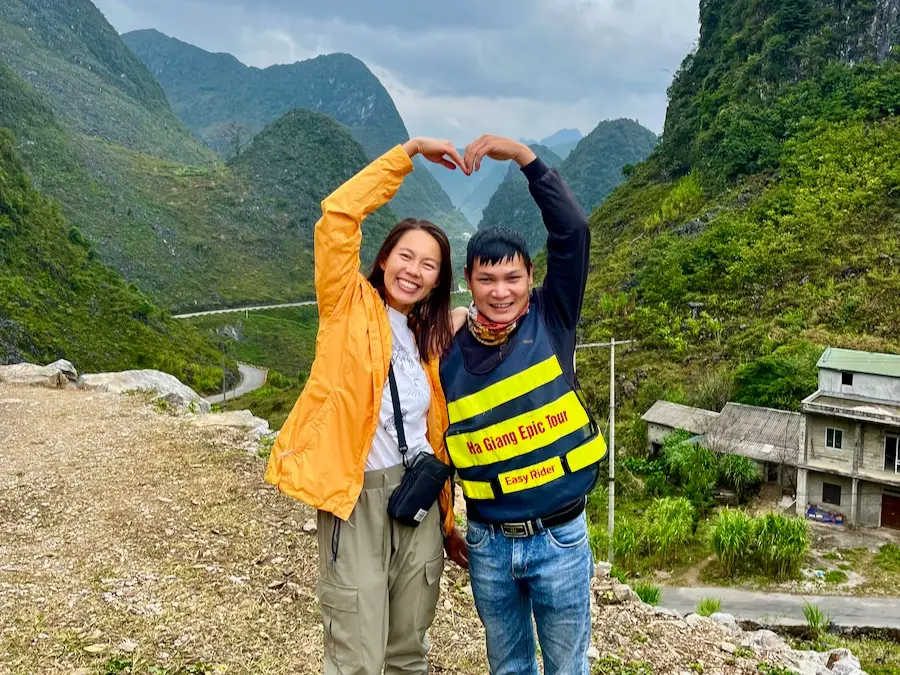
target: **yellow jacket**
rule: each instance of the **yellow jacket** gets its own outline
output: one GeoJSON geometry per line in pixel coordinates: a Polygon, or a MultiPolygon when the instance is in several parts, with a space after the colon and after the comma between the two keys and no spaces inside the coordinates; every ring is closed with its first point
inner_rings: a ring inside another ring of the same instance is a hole
{"type": "MultiPolygon", "coordinates": [[[[362,488],[366,461],[379,419],[380,407],[392,352],[392,335],[387,312],[378,293],[360,271],[361,222],[371,213],[391,199],[414,164],[400,145],[383,154],[321,202],[322,215],[314,231],[315,283],[320,324],[317,335],[315,357],[307,384],[277,437],[268,462],[265,479],[287,495],[346,520],[352,512],[362,488]]],[[[428,416],[428,439],[438,460],[449,463],[443,437],[448,424],[446,405],[438,374],[438,358],[424,365],[431,387],[431,405],[428,416]]],[[[454,524],[449,480],[439,498],[445,535],[454,524]]]]}

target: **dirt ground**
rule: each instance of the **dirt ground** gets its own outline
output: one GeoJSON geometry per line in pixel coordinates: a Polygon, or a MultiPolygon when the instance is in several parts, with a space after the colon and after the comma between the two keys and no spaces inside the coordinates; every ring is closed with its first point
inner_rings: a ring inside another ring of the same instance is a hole
{"type": "MultiPolygon", "coordinates": [[[[197,673],[320,674],[322,626],[314,589],[318,564],[315,537],[302,529],[313,514],[308,508],[280,494],[263,482],[264,461],[248,452],[246,436],[232,429],[195,427],[187,419],[160,412],[140,397],[0,385],[0,673],[7,675],[150,673],[161,675],[197,673]]],[[[693,626],[639,604],[598,607],[594,616],[595,671],[607,673],[756,672],[756,653],[737,658],[727,633],[710,622],[693,626]]],[[[486,673],[483,632],[475,613],[465,573],[448,563],[431,638],[433,673],[486,673]]]]}

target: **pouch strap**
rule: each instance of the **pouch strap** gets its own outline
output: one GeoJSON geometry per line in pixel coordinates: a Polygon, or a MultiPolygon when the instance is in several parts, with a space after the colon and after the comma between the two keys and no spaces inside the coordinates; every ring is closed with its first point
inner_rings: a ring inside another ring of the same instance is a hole
{"type": "Polygon", "coordinates": [[[398,437],[399,448],[402,458],[404,469],[409,467],[407,455],[408,448],[406,440],[403,422],[402,413],[400,406],[398,389],[392,363],[389,365],[389,383],[393,407],[394,417],[394,421],[398,437]]]}

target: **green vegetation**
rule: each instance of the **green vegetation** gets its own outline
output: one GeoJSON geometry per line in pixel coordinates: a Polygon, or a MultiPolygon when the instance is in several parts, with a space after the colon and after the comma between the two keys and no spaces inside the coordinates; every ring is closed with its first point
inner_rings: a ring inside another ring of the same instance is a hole
{"type": "Polygon", "coordinates": [[[874,558],[875,564],[884,571],[889,572],[900,573],[900,546],[892,544],[886,544],[881,546],[874,558]]]}
{"type": "Polygon", "coordinates": [[[711,544],[714,552],[723,568],[725,574],[731,576],[738,572],[745,563],[747,554],[750,550],[753,537],[753,522],[751,517],[746,511],[734,509],[727,509],[718,513],[713,523],[711,534],[711,544]]]}
{"type": "MultiPolygon", "coordinates": [[[[657,143],[656,135],[632,120],[603,121],[587,136],[581,140],[564,161],[550,149],[540,145],[530,146],[549,167],[558,169],[586,213],[590,213],[600,203],[624,180],[623,166],[645,160],[657,143]]],[[[527,183],[518,166],[512,166],[486,206],[479,227],[507,226],[520,231],[525,237],[531,252],[536,253],[544,248],[546,241],[546,231],[540,213],[528,190],[527,183]]]]}
{"type": "MultiPolygon", "coordinates": [[[[12,363],[24,360],[43,364],[62,358],[70,360],[80,372],[150,368],[168,372],[198,391],[212,391],[222,379],[221,356],[215,348],[195,330],[171,318],[141,292],[103,264],[77,228],[68,225],[59,208],[34,189],[15,150],[12,134],[0,129],[0,362],[12,363]]],[[[226,364],[233,373],[235,363],[226,364]]]]}
{"type": "Polygon", "coordinates": [[[805,520],[774,513],[768,513],[755,518],[740,510],[727,509],[718,513],[713,522],[710,537],[712,548],[725,574],[732,575],[753,570],[773,579],[796,577],[809,549],[808,527],[805,520]]]}
{"type": "Polygon", "coordinates": [[[649,663],[642,661],[630,660],[626,662],[614,655],[610,654],[605,656],[593,663],[591,671],[592,675],[652,675],[653,671],[649,663]]]}
{"type": "Polygon", "coordinates": [[[829,584],[840,584],[846,582],[848,579],[847,575],[841,570],[830,570],[824,573],[824,578],[825,582],[829,584]]]}
{"type": "Polygon", "coordinates": [[[659,586],[645,582],[638,582],[633,585],[633,590],[644,603],[655,606],[659,603],[661,592],[659,586]]]}
{"type": "Polygon", "coordinates": [[[720,611],[721,607],[721,603],[718,598],[710,597],[701,599],[696,608],[696,612],[698,615],[708,617],[720,611]]]}
{"type": "MultiPolygon", "coordinates": [[[[276,65],[265,69],[249,68],[229,54],[213,54],[166,36],[154,30],[143,30],[125,34],[122,38],[151,71],[157,73],[176,114],[203,141],[224,156],[232,158],[261,130],[294,109],[305,108],[319,112],[336,120],[360,143],[369,159],[373,159],[391,147],[409,138],[405,125],[387,91],[363,62],[348,54],[330,54],[287,65],[276,65]]],[[[462,235],[473,229],[421,161],[416,160],[417,169],[408,176],[392,203],[392,209],[400,218],[417,217],[429,219],[446,230],[457,250],[462,244],[462,235]]],[[[331,160],[325,146],[316,157],[323,162],[339,160],[341,156],[336,150],[331,160]]]]}
{"type": "Polygon", "coordinates": [[[809,603],[805,603],[803,611],[807,624],[807,631],[809,639],[815,643],[819,641],[828,631],[831,624],[831,617],[823,611],[816,605],[809,603]]]}

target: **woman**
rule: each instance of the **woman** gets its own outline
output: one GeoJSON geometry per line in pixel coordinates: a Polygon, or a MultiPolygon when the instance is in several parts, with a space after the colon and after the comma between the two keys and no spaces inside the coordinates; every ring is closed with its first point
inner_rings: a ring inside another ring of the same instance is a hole
{"type": "Polygon", "coordinates": [[[467,566],[464,541],[455,526],[450,480],[418,528],[396,524],[387,513],[387,502],[404,474],[388,381],[389,368],[393,363],[409,458],[426,451],[448,464],[442,435],[447,426],[445,401],[439,385],[438,360],[452,338],[450,299],[452,278],[448,238],[437,226],[422,220],[405,219],[389,233],[367,278],[360,273],[361,224],[366,216],[390,200],[413,167],[412,158],[418,153],[433,162],[469,173],[451,142],[419,137],[389,150],[322,201],[323,214],[315,228],[315,282],[320,323],[309,381],[277,438],[269,460],[265,479],[285,493],[318,509],[319,578],[318,594],[324,621],[324,673],[365,674],[428,673],[425,633],[434,618],[444,560],[442,547],[460,566],[467,566]]]}

